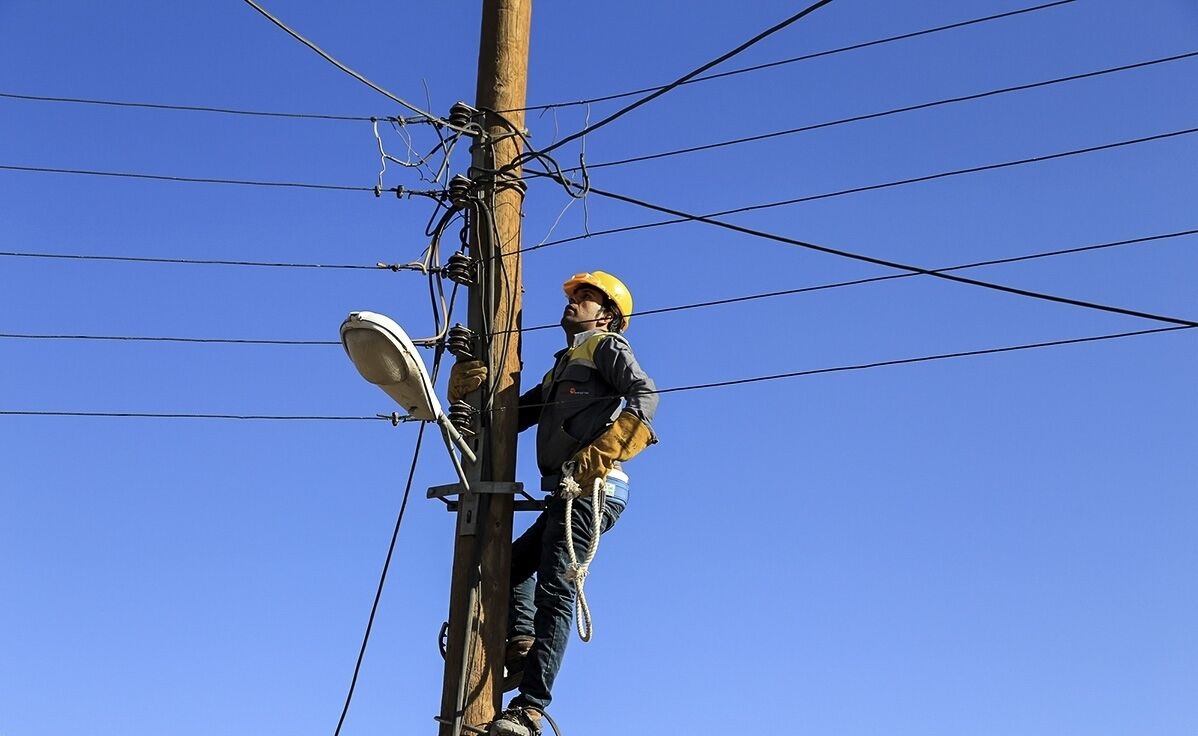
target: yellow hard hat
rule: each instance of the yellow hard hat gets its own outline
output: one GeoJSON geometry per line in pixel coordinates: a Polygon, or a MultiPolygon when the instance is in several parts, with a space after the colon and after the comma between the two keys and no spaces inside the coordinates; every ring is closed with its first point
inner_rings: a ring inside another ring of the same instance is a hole
{"type": "Polygon", "coordinates": [[[586,285],[596,288],[608,297],[617,307],[623,320],[623,330],[627,329],[633,309],[633,302],[631,294],[623,282],[611,274],[601,271],[595,271],[574,275],[563,284],[563,289],[567,297],[571,297],[576,289],[581,286],[586,285]]]}

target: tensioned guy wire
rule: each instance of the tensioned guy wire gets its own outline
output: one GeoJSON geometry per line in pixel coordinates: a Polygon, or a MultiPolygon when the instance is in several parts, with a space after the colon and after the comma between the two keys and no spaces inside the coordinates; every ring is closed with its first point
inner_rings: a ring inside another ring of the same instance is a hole
{"type": "MultiPolygon", "coordinates": [[[[865,48],[988,22],[1069,4],[1077,0],[1058,0],[1053,2],[935,27],[794,57],[713,74],[695,77],[677,86],[693,84],[747,73],[865,48]]],[[[518,109],[524,111],[546,110],[585,105],[614,100],[664,89],[666,85],[643,88],[625,92],[580,100],[536,105],[518,109]]],[[[512,109],[500,112],[514,112],[519,110],[512,109]]]]}

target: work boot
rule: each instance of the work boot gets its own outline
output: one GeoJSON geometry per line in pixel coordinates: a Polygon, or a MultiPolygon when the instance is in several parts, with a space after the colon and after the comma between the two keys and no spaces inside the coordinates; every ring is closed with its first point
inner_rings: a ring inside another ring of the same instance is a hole
{"type": "Polygon", "coordinates": [[[532,647],[534,640],[533,636],[523,635],[517,635],[508,640],[505,656],[505,665],[506,673],[503,683],[503,691],[507,692],[517,688],[522,678],[528,654],[532,647]]]}
{"type": "Polygon", "coordinates": [[[540,736],[542,715],[537,709],[517,706],[512,706],[503,712],[491,725],[490,736],[540,736]]]}

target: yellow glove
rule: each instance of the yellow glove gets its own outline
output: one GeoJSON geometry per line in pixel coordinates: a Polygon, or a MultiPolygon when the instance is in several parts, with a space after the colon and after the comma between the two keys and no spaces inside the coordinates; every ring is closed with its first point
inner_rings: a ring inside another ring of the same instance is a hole
{"type": "Polygon", "coordinates": [[[448,385],[447,396],[450,403],[463,399],[466,395],[479,388],[487,378],[487,369],[484,362],[477,360],[472,361],[456,362],[451,369],[448,385]]]}
{"type": "Polygon", "coordinates": [[[584,494],[589,494],[593,488],[595,479],[606,477],[616,463],[630,460],[655,441],[650,428],[633,413],[624,410],[607,431],[589,445],[581,450],[573,459],[575,466],[573,477],[583,490],[584,494]]]}

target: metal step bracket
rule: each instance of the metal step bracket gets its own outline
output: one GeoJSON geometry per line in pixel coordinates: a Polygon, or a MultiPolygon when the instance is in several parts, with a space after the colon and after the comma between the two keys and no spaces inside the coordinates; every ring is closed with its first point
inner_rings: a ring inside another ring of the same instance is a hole
{"type": "Polygon", "coordinates": [[[426,497],[430,499],[439,499],[445,503],[448,511],[453,512],[460,511],[458,535],[471,535],[476,532],[478,500],[481,494],[509,494],[517,497],[512,504],[515,511],[540,511],[544,509],[544,501],[534,498],[525,491],[522,482],[475,481],[470,484],[468,492],[462,493],[462,484],[458,483],[434,486],[428,489],[426,497]]]}

